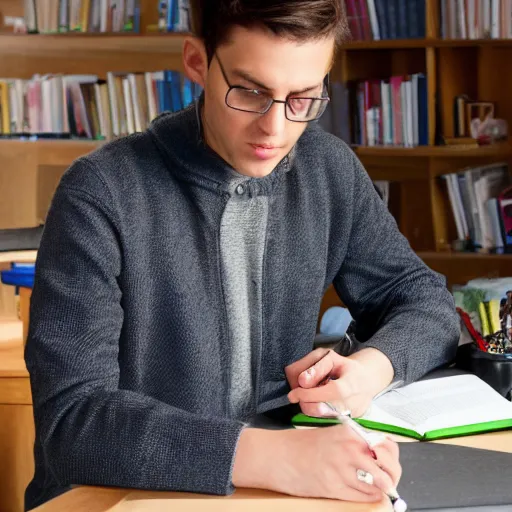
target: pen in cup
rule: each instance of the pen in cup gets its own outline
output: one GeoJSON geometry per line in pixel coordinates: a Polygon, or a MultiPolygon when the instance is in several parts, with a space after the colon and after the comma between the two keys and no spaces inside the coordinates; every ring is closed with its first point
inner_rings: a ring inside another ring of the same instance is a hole
{"type": "MultiPolygon", "coordinates": [[[[356,422],[350,417],[350,412],[346,411],[340,412],[335,406],[328,402],[324,402],[334,413],[336,417],[342,424],[346,424],[365,440],[371,452],[373,458],[378,459],[373,448],[385,439],[385,438],[381,433],[369,432],[365,430],[356,422]]],[[[393,506],[394,512],[406,512],[407,508],[407,504],[399,495],[396,489],[392,488],[387,491],[386,494],[389,498],[393,506]]]]}

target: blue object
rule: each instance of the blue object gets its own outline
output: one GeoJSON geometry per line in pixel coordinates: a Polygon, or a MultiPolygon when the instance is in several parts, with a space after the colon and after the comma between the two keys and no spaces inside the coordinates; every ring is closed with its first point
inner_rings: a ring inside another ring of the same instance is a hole
{"type": "Polygon", "coordinates": [[[8,285],[19,287],[25,287],[32,288],[34,283],[35,269],[35,264],[27,264],[13,263],[11,265],[11,269],[2,271],[0,274],[2,283],[8,285]]]}
{"type": "Polygon", "coordinates": [[[344,336],[353,319],[347,308],[335,306],[326,310],[322,317],[319,330],[321,334],[330,335],[337,335],[344,336]]]}

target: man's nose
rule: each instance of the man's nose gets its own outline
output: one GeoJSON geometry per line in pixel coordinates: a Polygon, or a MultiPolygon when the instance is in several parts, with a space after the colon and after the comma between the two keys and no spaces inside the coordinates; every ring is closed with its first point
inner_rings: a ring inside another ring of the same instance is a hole
{"type": "Polygon", "coordinates": [[[287,121],[285,114],[286,103],[279,103],[275,102],[265,114],[261,115],[259,122],[259,126],[267,135],[272,136],[280,135],[284,130],[287,121]]]}

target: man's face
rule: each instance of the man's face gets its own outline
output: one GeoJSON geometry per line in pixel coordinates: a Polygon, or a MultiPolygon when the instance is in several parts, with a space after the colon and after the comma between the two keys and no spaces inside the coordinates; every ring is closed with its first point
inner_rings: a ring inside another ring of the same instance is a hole
{"type": "Polygon", "coordinates": [[[241,174],[252,177],[263,177],[271,173],[276,166],[290,151],[306,128],[307,123],[289,121],[285,116],[285,104],[275,102],[265,115],[235,110],[227,106],[225,100],[229,86],[222,73],[221,64],[231,86],[239,86],[249,89],[255,89],[277,100],[284,100],[295,97],[322,97],[324,79],[330,68],[334,47],[334,38],[299,43],[278,37],[261,29],[247,29],[236,26],[232,31],[228,43],[219,47],[210,65],[205,85],[205,103],[203,118],[206,140],[209,146],[241,174]]]}

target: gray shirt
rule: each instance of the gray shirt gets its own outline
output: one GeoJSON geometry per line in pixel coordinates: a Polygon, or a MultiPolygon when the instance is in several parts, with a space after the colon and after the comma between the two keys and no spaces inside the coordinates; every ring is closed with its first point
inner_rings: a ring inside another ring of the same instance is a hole
{"type": "Polygon", "coordinates": [[[263,259],[268,213],[268,196],[248,197],[245,193],[245,187],[243,183],[247,178],[233,172],[233,176],[230,186],[230,197],[223,213],[220,230],[220,248],[223,278],[223,284],[229,329],[230,357],[230,415],[235,418],[246,418],[254,413],[256,406],[255,395],[256,363],[253,359],[262,340],[262,285],[263,259]]]}

